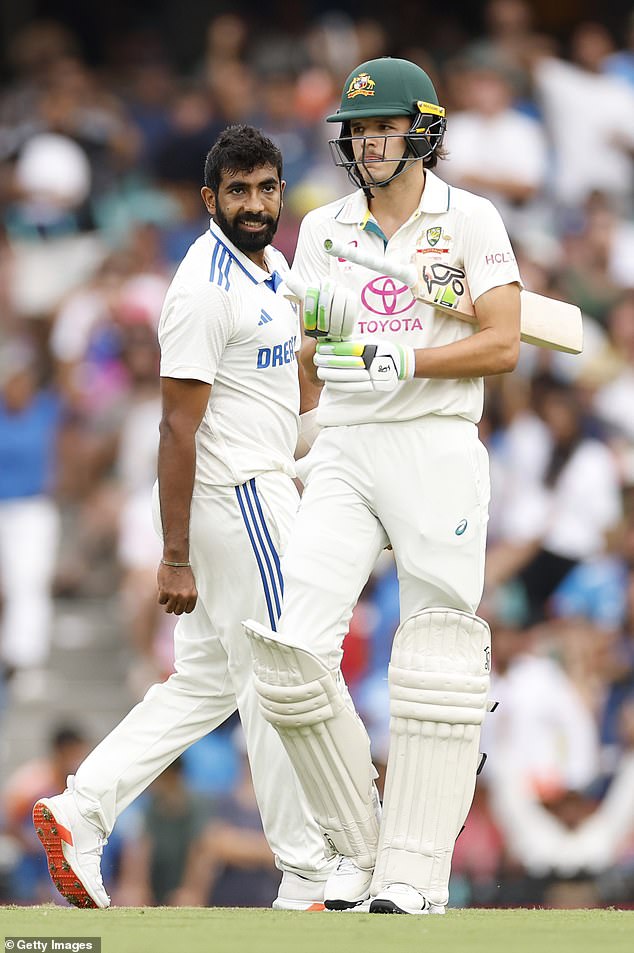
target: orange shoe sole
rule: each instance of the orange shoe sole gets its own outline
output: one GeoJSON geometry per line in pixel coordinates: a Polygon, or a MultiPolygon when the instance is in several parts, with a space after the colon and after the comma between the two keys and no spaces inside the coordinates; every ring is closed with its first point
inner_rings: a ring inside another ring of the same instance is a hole
{"type": "Polygon", "coordinates": [[[87,892],[64,855],[62,846],[64,841],[69,844],[73,843],[71,833],[58,823],[52,813],[46,805],[38,800],[33,809],[33,822],[38,836],[47,855],[49,872],[52,880],[59,893],[72,905],[81,908],[97,908],[97,905],[87,892]]]}

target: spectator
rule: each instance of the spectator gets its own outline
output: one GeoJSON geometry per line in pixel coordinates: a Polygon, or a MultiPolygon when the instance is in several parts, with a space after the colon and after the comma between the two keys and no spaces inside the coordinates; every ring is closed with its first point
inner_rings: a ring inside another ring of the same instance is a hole
{"type": "Polygon", "coordinates": [[[235,789],[229,796],[219,799],[215,806],[215,816],[204,832],[199,845],[193,845],[190,851],[182,889],[174,895],[175,905],[216,906],[270,906],[276,895],[279,879],[272,854],[263,833],[247,760],[243,757],[240,777],[235,789]]]}
{"type": "Polygon", "coordinates": [[[72,775],[88,751],[88,743],[81,730],[70,724],[57,726],[50,735],[47,752],[44,756],[25,763],[6,780],[1,791],[2,811],[4,818],[4,831],[14,842],[18,849],[18,860],[11,874],[12,897],[23,903],[35,903],[48,902],[54,898],[45,858],[33,828],[31,817],[32,805],[39,797],[51,795],[65,785],[67,776],[72,775]]]}
{"type": "Polygon", "coordinates": [[[632,199],[632,179],[631,152],[634,147],[634,93],[625,83],[603,72],[603,62],[610,50],[603,27],[596,24],[582,24],[574,31],[571,41],[572,63],[549,55],[538,55],[533,74],[548,131],[554,145],[556,162],[555,197],[562,207],[570,209],[584,202],[595,191],[606,193],[626,211],[632,199]]]}
{"type": "Polygon", "coordinates": [[[445,142],[449,158],[443,169],[443,177],[457,186],[483,195],[491,200],[499,210],[512,237],[519,239],[542,226],[535,203],[545,183],[547,151],[545,137],[537,121],[522,114],[512,107],[513,93],[512,79],[501,61],[490,59],[479,63],[474,60],[468,61],[460,71],[460,82],[464,92],[465,109],[451,115],[445,142]]]}
{"type": "Polygon", "coordinates": [[[53,495],[57,463],[57,447],[63,423],[62,405],[58,395],[40,384],[35,353],[27,343],[17,341],[0,350],[0,575],[2,579],[3,605],[0,639],[2,664],[15,680],[15,685],[28,694],[33,688],[33,676],[43,675],[42,670],[48,660],[53,606],[51,593],[59,536],[59,514],[53,495]]]}
{"type": "Polygon", "coordinates": [[[618,867],[620,858],[626,856],[634,833],[634,703],[630,703],[622,712],[621,728],[625,754],[606,795],[598,806],[586,793],[560,786],[540,795],[519,775],[508,775],[504,782],[496,786],[494,795],[495,815],[513,855],[523,866],[529,877],[560,879],[575,877],[590,883],[591,901],[588,905],[599,906],[600,898],[594,878],[611,867],[618,867]]]}
{"type": "MultiPolygon", "coordinates": [[[[558,585],[575,565],[604,551],[607,531],[616,525],[621,515],[619,480],[615,460],[601,440],[584,435],[578,394],[554,380],[545,378],[536,392],[536,404],[541,419],[527,419],[517,444],[510,442],[505,447],[511,452],[501,466],[505,512],[500,530],[502,537],[493,549],[488,572],[488,584],[493,585],[519,574],[528,602],[530,622],[540,621],[547,610],[547,601],[558,585]]],[[[504,442],[497,452],[504,454],[504,442]]]]}
{"type": "Polygon", "coordinates": [[[494,611],[492,652],[494,669],[490,695],[500,706],[485,720],[482,745],[488,756],[486,781],[494,789],[507,784],[511,778],[537,792],[548,792],[554,789],[581,790],[594,780],[599,770],[597,729],[592,713],[558,663],[540,651],[536,643],[537,635],[521,628],[517,620],[505,619],[494,611]]]}
{"type": "Polygon", "coordinates": [[[204,832],[213,813],[213,805],[209,799],[188,789],[182,776],[182,763],[178,758],[153,783],[142,801],[136,834],[126,837],[122,852],[120,875],[115,894],[115,902],[129,906],[162,906],[177,905],[183,889],[183,881],[188,855],[199,856],[204,850],[204,832]]]}

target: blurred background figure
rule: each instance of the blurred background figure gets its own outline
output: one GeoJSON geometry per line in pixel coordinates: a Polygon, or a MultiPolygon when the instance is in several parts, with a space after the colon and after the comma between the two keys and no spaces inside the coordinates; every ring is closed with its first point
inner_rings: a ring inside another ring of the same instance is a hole
{"type": "Polygon", "coordinates": [[[47,749],[43,756],[27,761],[6,778],[0,791],[0,800],[4,833],[14,849],[14,862],[9,874],[11,895],[15,901],[23,904],[55,901],[55,892],[49,877],[46,860],[34,831],[31,816],[34,799],[52,794],[66,783],[66,778],[73,773],[89,751],[88,740],[77,726],[69,723],[55,727],[48,738],[47,749]]]}
{"type": "Polygon", "coordinates": [[[54,497],[56,474],[56,454],[63,424],[63,408],[59,397],[49,389],[42,387],[36,354],[28,342],[17,340],[0,348],[0,582],[2,594],[2,614],[0,624],[0,650],[5,676],[11,680],[14,689],[25,695],[45,691],[46,683],[44,668],[48,663],[53,613],[52,585],[56,565],[60,526],[58,509],[54,497]]]}
{"type": "Polygon", "coordinates": [[[179,758],[161,775],[141,798],[132,820],[127,822],[116,896],[123,904],[182,906],[270,906],[277,893],[280,876],[263,833],[253,787],[241,728],[238,724],[230,733],[229,738],[237,769],[235,781],[224,793],[218,791],[213,797],[190,786],[185,761],[179,758]]]}
{"type": "Polygon", "coordinates": [[[631,160],[634,144],[634,90],[620,78],[605,72],[606,59],[614,52],[614,44],[608,30],[600,22],[586,22],[576,26],[569,38],[570,59],[565,59],[550,55],[548,50],[533,50],[533,76],[547,131],[554,147],[555,161],[554,195],[561,207],[569,212],[582,203],[595,191],[607,194],[621,213],[631,210],[633,191],[631,160]]]}
{"type": "Polygon", "coordinates": [[[547,140],[537,120],[522,113],[513,105],[517,92],[513,73],[500,57],[476,57],[472,54],[471,59],[455,65],[459,73],[452,81],[461,94],[462,108],[452,114],[445,142],[449,155],[443,170],[446,179],[455,185],[488,197],[502,214],[512,239],[521,243],[530,238],[532,233],[544,231],[548,220],[543,201],[547,170],[547,140]]]}
{"type": "Polygon", "coordinates": [[[194,896],[187,902],[184,881],[189,857],[198,858],[205,852],[206,844],[205,830],[215,811],[211,800],[190,790],[184,778],[182,761],[178,759],[150,786],[137,811],[134,826],[125,836],[117,892],[113,899],[116,904],[118,894],[125,905],[144,906],[157,906],[182,905],[204,905],[204,900],[197,904],[194,896]]]}

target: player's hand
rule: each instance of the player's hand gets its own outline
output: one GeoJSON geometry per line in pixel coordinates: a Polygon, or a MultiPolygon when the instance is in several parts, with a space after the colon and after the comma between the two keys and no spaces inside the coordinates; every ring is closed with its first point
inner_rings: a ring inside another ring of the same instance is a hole
{"type": "Polygon", "coordinates": [[[413,378],[415,370],[415,353],[412,347],[375,339],[369,339],[364,341],[328,342],[318,342],[314,358],[318,378],[326,382],[332,388],[347,391],[390,391],[397,387],[400,382],[413,378]]]}
{"type": "Polygon", "coordinates": [[[317,284],[308,284],[304,297],[303,318],[306,335],[319,339],[324,338],[337,341],[345,340],[351,336],[355,327],[357,304],[353,292],[329,278],[323,278],[317,284]]]}
{"type": "Polygon", "coordinates": [[[161,562],[157,571],[158,594],[158,603],[164,606],[166,612],[178,615],[192,612],[196,605],[198,594],[193,573],[191,567],[170,567],[161,562]]]}

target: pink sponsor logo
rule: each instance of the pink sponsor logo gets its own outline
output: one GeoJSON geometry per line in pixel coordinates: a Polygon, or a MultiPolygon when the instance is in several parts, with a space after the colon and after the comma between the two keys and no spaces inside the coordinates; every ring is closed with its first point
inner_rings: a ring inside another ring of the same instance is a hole
{"type": "Polygon", "coordinates": [[[419,317],[406,317],[404,318],[398,318],[372,319],[368,320],[362,319],[358,320],[356,327],[361,334],[383,334],[387,332],[398,333],[402,332],[423,331],[423,326],[419,317]]]}
{"type": "Polygon", "coordinates": [[[409,287],[405,284],[396,281],[389,276],[382,276],[373,279],[363,287],[361,294],[361,300],[365,308],[373,314],[389,316],[404,313],[414,306],[416,300],[413,296],[409,287]]]}

